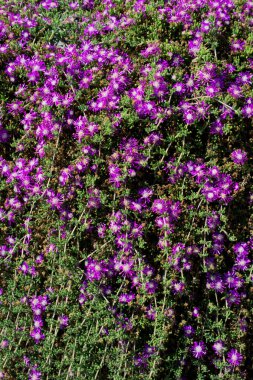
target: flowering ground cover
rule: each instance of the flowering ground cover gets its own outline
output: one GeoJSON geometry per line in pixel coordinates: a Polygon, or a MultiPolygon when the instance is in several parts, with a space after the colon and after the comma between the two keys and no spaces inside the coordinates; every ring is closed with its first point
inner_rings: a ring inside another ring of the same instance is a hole
{"type": "Polygon", "coordinates": [[[65,0],[0,1],[0,357],[0,379],[59,380],[180,380],[253,380],[253,220],[252,216],[253,196],[253,4],[252,0],[80,0],[69,2],[65,0]]]}

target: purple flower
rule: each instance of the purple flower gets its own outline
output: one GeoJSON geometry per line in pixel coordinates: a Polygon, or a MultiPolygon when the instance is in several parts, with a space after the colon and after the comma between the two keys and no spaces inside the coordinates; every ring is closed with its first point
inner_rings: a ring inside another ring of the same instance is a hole
{"type": "Polygon", "coordinates": [[[244,50],[246,42],[242,40],[233,40],[231,43],[231,51],[235,52],[242,51],[244,50]]]}
{"type": "Polygon", "coordinates": [[[197,119],[197,115],[195,111],[196,110],[190,109],[186,109],[188,110],[185,110],[183,114],[183,118],[186,124],[191,124],[197,119]]]}
{"type": "Polygon", "coordinates": [[[3,349],[8,347],[9,345],[9,341],[7,339],[3,339],[5,340],[2,340],[0,344],[0,348],[2,348],[3,349]]]}
{"type": "Polygon", "coordinates": [[[93,282],[95,280],[99,280],[102,278],[104,269],[101,263],[96,260],[89,258],[86,263],[86,275],[89,280],[89,281],[93,282]]]}
{"type": "Polygon", "coordinates": [[[219,274],[212,276],[214,277],[211,283],[211,285],[212,289],[213,289],[218,293],[222,293],[224,291],[225,287],[223,281],[220,276],[219,274]]]}
{"type": "Polygon", "coordinates": [[[235,290],[231,290],[228,294],[228,295],[226,299],[229,307],[233,305],[239,305],[241,301],[241,297],[239,293],[235,290]]]}
{"type": "Polygon", "coordinates": [[[151,305],[149,305],[146,310],[146,312],[145,312],[148,319],[151,320],[155,320],[156,316],[156,312],[151,305]]]}
{"type": "Polygon", "coordinates": [[[247,243],[243,242],[239,242],[237,243],[233,246],[233,248],[234,252],[238,255],[245,255],[247,256],[249,252],[249,247],[247,243]]]}
{"type": "Polygon", "coordinates": [[[41,317],[42,316],[35,316],[34,319],[34,326],[35,328],[39,328],[43,327],[43,321],[41,317]]]}
{"type": "Polygon", "coordinates": [[[61,209],[61,206],[63,202],[64,198],[62,194],[58,193],[59,194],[54,194],[53,192],[49,192],[48,190],[48,198],[47,202],[51,205],[52,209],[61,209]]]}
{"type": "Polygon", "coordinates": [[[126,294],[128,293],[123,293],[125,294],[121,294],[119,297],[119,302],[122,303],[129,303],[135,299],[135,295],[132,293],[126,294]]]}
{"type": "Polygon", "coordinates": [[[242,149],[238,149],[234,151],[231,154],[231,158],[233,161],[235,163],[239,165],[244,165],[247,160],[247,154],[246,152],[241,150],[242,149]]]}
{"type": "Polygon", "coordinates": [[[211,98],[215,96],[216,96],[216,95],[219,91],[219,90],[214,82],[213,84],[206,87],[206,95],[210,97],[211,98]]]}
{"type": "Polygon", "coordinates": [[[219,340],[215,342],[212,347],[216,354],[217,355],[221,355],[223,353],[224,349],[225,349],[224,344],[221,340],[219,340]]]}
{"type": "Polygon", "coordinates": [[[195,331],[195,329],[190,325],[186,325],[183,327],[184,333],[187,337],[192,337],[194,335],[195,331]]]}
{"type": "Polygon", "coordinates": [[[152,280],[150,281],[149,281],[145,284],[145,288],[148,294],[153,294],[155,293],[158,286],[157,282],[152,280]]]}
{"type": "Polygon", "coordinates": [[[213,202],[217,200],[218,198],[218,192],[216,188],[212,187],[208,188],[204,188],[202,191],[203,194],[208,202],[213,202]]]}
{"type": "Polygon", "coordinates": [[[34,340],[36,344],[40,342],[41,340],[45,339],[45,335],[42,333],[40,328],[35,328],[31,331],[30,335],[34,340]]]}
{"type": "Polygon", "coordinates": [[[64,315],[63,315],[58,318],[60,322],[60,328],[63,328],[67,326],[69,321],[69,320],[68,316],[64,315]]]}
{"type": "Polygon", "coordinates": [[[217,215],[217,213],[213,211],[211,216],[208,216],[207,219],[207,226],[208,226],[210,230],[214,230],[220,223],[220,217],[218,213],[217,215]]]}
{"type": "Polygon", "coordinates": [[[36,260],[35,260],[37,264],[42,264],[42,263],[44,260],[44,255],[43,254],[39,254],[36,258],[36,260]]]}
{"type": "Polygon", "coordinates": [[[144,356],[148,357],[147,358],[154,354],[155,354],[156,350],[157,350],[155,346],[150,346],[147,344],[145,344],[143,352],[144,356]]]}
{"type": "Polygon", "coordinates": [[[192,346],[191,345],[191,350],[194,357],[198,359],[204,357],[206,353],[206,349],[205,345],[203,341],[199,341],[201,342],[194,342],[192,346]]]}
{"type": "Polygon", "coordinates": [[[40,380],[41,378],[41,374],[42,376],[41,372],[37,371],[36,366],[34,366],[29,372],[29,380],[40,380]]]}
{"type": "Polygon", "coordinates": [[[154,44],[149,44],[147,48],[141,51],[140,54],[141,55],[146,58],[152,55],[159,55],[161,53],[161,49],[159,47],[156,43],[152,43],[154,44]]]}
{"type": "Polygon", "coordinates": [[[244,332],[246,332],[248,327],[248,324],[245,318],[241,318],[239,321],[240,325],[240,330],[244,332]]]}
{"type": "Polygon", "coordinates": [[[23,356],[23,360],[25,364],[27,367],[30,366],[31,362],[30,364],[30,360],[29,357],[25,356],[23,356]]]}
{"type": "Polygon", "coordinates": [[[185,85],[181,82],[177,82],[177,83],[173,85],[173,89],[174,88],[176,93],[181,94],[185,92],[185,85]]]}
{"type": "Polygon", "coordinates": [[[5,143],[7,142],[9,138],[9,134],[7,130],[5,129],[1,129],[1,126],[0,128],[0,142],[5,143]]]}
{"type": "MultiPolygon", "coordinates": [[[[236,79],[236,83],[240,85],[251,84],[251,81],[253,77],[253,74],[248,71],[244,72],[240,72],[237,77],[236,79]]],[[[252,104],[252,98],[247,98],[246,103],[247,104],[252,104]]]]}
{"type": "Polygon", "coordinates": [[[248,118],[253,116],[253,103],[246,103],[246,104],[242,109],[242,114],[244,117],[248,117],[248,118]]]}
{"type": "Polygon", "coordinates": [[[227,360],[229,364],[233,366],[237,366],[240,365],[243,359],[243,357],[236,349],[232,349],[228,352],[227,356],[227,360]]]}
{"type": "Polygon", "coordinates": [[[105,224],[102,223],[98,225],[97,230],[97,231],[99,238],[104,238],[106,233],[106,230],[107,228],[105,224]]]}
{"type": "Polygon", "coordinates": [[[198,307],[194,307],[192,312],[192,316],[196,318],[198,318],[200,315],[199,308],[198,307]]]}
{"type": "Polygon", "coordinates": [[[147,362],[145,361],[147,361],[146,357],[145,357],[141,354],[139,354],[135,356],[134,359],[134,365],[138,367],[145,368],[147,367],[147,362]]]}
{"type": "Polygon", "coordinates": [[[215,134],[219,135],[223,135],[224,132],[223,131],[224,126],[221,120],[218,118],[217,120],[211,123],[210,128],[210,134],[215,135],[215,134]]]}
{"type": "Polygon", "coordinates": [[[29,268],[30,268],[28,264],[25,262],[23,262],[21,266],[19,268],[20,271],[25,274],[29,273],[29,268]]]}
{"type": "Polygon", "coordinates": [[[227,91],[230,95],[236,99],[240,98],[242,95],[242,90],[240,86],[236,85],[231,85],[227,90],[227,91]]]}
{"type": "Polygon", "coordinates": [[[157,226],[158,227],[162,229],[164,229],[170,231],[172,226],[171,225],[171,219],[168,217],[162,216],[164,217],[157,217],[155,220],[155,222],[157,226]]]}
{"type": "Polygon", "coordinates": [[[131,280],[132,282],[131,288],[132,287],[139,287],[140,285],[140,281],[138,276],[136,275],[134,275],[131,280]]]}
{"type": "Polygon", "coordinates": [[[133,268],[134,262],[132,261],[127,261],[123,263],[122,262],[120,269],[122,272],[122,274],[127,276],[132,277],[133,273],[132,266],[133,268]]]}
{"type": "Polygon", "coordinates": [[[6,106],[9,111],[12,115],[18,115],[19,113],[23,113],[24,109],[22,106],[22,101],[16,101],[12,103],[7,103],[7,105],[6,106]]]}
{"type": "Polygon", "coordinates": [[[248,265],[249,265],[251,261],[246,257],[243,255],[238,255],[236,258],[235,263],[235,267],[239,270],[245,271],[248,267],[248,265]]]}
{"type": "Polygon", "coordinates": [[[185,289],[185,284],[183,282],[174,280],[172,282],[172,289],[171,287],[172,293],[177,294],[183,293],[185,289]]]}
{"type": "Polygon", "coordinates": [[[153,194],[153,190],[150,188],[143,188],[139,190],[140,198],[142,200],[146,202],[150,200],[150,198],[153,194]]]}
{"type": "Polygon", "coordinates": [[[167,204],[166,200],[162,199],[158,199],[154,200],[154,201],[152,205],[152,208],[151,208],[154,213],[161,214],[165,213],[167,210],[167,204]]]}

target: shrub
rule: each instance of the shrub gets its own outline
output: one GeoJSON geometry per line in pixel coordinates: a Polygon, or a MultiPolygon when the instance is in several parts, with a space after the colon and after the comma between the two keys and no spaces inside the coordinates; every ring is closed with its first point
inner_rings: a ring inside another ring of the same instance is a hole
{"type": "Polygon", "coordinates": [[[253,179],[252,174],[253,113],[252,2],[243,0],[163,1],[78,0],[70,2],[62,0],[7,1],[0,6],[0,231],[0,332],[0,378],[38,380],[157,379],[224,379],[235,380],[252,378],[252,252],[253,248],[252,225],[253,179]]]}

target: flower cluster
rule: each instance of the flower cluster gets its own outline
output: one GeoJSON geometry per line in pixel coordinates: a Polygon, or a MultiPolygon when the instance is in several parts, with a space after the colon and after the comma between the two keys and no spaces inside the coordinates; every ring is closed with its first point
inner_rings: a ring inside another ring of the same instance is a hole
{"type": "Polygon", "coordinates": [[[188,0],[163,2],[139,0],[116,1],[108,0],[48,0],[15,2],[7,0],[0,7],[0,267],[1,274],[0,293],[0,378],[37,380],[46,379],[158,379],[221,378],[235,380],[252,378],[252,297],[253,267],[252,208],[253,200],[252,161],[253,72],[252,45],[253,8],[251,0],[188,0]]]}
{"type": "Polygon", "coordinates": [[[48,297],[49,296],[33,296],[29,301],[33,314],[33,324],[34,322],[33,328],[30,333],[30,335],[34,340],[36,344],[40,342],[41,340],[45,339],[45,335],[42,332],[41,328],[43,327],[44,323],[42,317],[44,312],[45,312],[49,302],[48,297]]]}

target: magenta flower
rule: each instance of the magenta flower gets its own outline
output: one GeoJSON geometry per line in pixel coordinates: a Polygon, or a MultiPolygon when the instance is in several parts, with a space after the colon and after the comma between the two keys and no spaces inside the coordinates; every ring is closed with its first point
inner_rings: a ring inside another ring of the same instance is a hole
{"type": "Polygon", "coordinates": [[[146,312],[145,312],[148,319],[151,320],[155,320],[156,316],[156,312],[151,305],[149,305],[146,310],[146,312]]]}
{"type": "Polygon", "coordinates": [[[200,316],[200,312],[198,307],[194,307],[192,312],[192,316],[196,318],[198,318],[200,316]]]}
{"type": "Polygon", "coordinates": [[[241,363],[243,359],[243,357],[236,349],[232,349],[228,352],[227,356],[227,360],[230,365],[235,366],[239,366],[241,363]]]}
{"type": "Polygon", "coordinates": [[[204,357],[206,353],[206,349],[205,345],[203,341],[199,341],[201,342],[194,342],[192,346],[191,345],[191,350],[194,357],[198,359],[204,357]]]}
{"type": "Polygon", "coordinates": [[[243,116],[248,118],[253,116],[253,104],[251,103],[247,103],[242,109],[242,114],[243,116]]]}
{"type": "Polygon", "coordinates": [[[239,270],[245,271],[248,267],[248,265],[249,265],[251,261],[246,257],[244,255],[241,255],[237,256],[237,257],[235,261],[235,267],[239,270]]]}
{"type": "Polygon", "coordinates": [[[216,85],[217,84],[213,84],[206,87],[206,95],[210,97],[211,98],[215,96],[219,91],[219,90],[216,85]]]}
{"type": "Polygon", "coordinates": [[[224,132],[223,131],[224,126],[222,122],[220,121],[222,120],[217,119],[217,120],[212,123],[211,122],[210,129],[210,134],[215,135],[215,134],[218,135],[223,135],[224,132]]]}
{"type": "Polygon", "coordinates": [[[212,212],[212,215],[207,217],[207,226],[210,228],[208,229],[214,230],[220,223],[220,217],[216,212],[212,212]]]}
{"type": "Polygon", "coordinates": [[[60,317],[58,318],[60,323],[60,328],[64,328],[68,326],[69,319],[68,316],[64,315],[60,315],[62,316],[58,316],[60,317]]]}
{"type": "Polygon", "coordinates": [[[246,42],[242,40],[233,40],[231,44],[231,51],[235,52],[242,51],[244,50],[246,42]]]}
{"type": "Polygon", "coordinates": [[[133,267],[134,262],[132,261],[127,261],[124,263],[122,263],[120,268],[122,272],[122,274],[127,276],[131,277],[131,275],[133,275],[132,267],[133,267]]]}
{"type": "Polygon", "coordinates": [[[189,338],[193,336],[195,332],[195,329],[190,325],[185,325],[183,328],[185,336],[189,337],[189,338]]]}
{"type": "Polygon", "coordinates": [[[196,120],[197,116],[196,112],[192,109],[189,109],[185,110],[183,114],[183,118],[186,124],[191,124],[196,120]]]}
{"type": "Polygon", "coordinates": [[[32,367],[29,373],[29,380],[39,380],[41,379],[41,375],[42,375],[40,371],[37,371],[37,366],[33,366],[35,367],[32,367]]]}
{"type": "Polygon", "coordinates": [[[97,280],[97,281],[101,279],[103,275],[103,269],[104,269],[102,265],[103,264],[96,260],[94,260],[89,258],[86,263],[86,273],[87,279],[92,282],[97,280]]]}
{"type": "Polygon", "coordinates": [[[2,348],[3,349],[8,347],[9,345],[9,341],[7,339],[3,339],[5,340],[2,340],[0,344],[0,348],[2,348]]]}
{"type": "Polygon", "coordinates": [[[148,281],[145,285],[145,288],[148,294],[154,294],[156,292],[158,285],[156,281],[150,280],[152,281],[148,281]]]}
{"type": "Polygon", "coordinates": [[[0,129],[0,142],[4,143],[8,141],[9,137],[9,134],[6,129],[0,129]]]}
{"type": "Polygon", "coordinates": [[[247,154],[246,152],[241,150],[242,149],[238,149],[234,151],[231,154],[231,158],[233,161],[235,163],[239,165],[244,165],[247,160],[247,154]]]}
{"type": "Polygon", "coordinates": [[[218,193],[216,188],[212,187],[208,188],[204,188],[202,191],[203,194],[208,202],[212,202],[217,200],[218,198],[218,193]]]}
{"type": "Polygon", "coordinates": [[[135,295],[132,293],[124,293],[125,294],[121,294],[119,297],[119,302],[122,303],[129,303],[135,299],[135,295]]]}
{"type": "Polygon", "coordinates": [[[216,276],[216,278],[213,283],[213,289],[218,293],[222,293],[224,291],[225,287],[222,279],[219,278],[219,276],[216,276]]]}
{"type": "Polygon", "coordinates": [[[173,294],[180,294],[184,292],[185,288],[185,284],[183,282],[174,280],[172,282],[171,290],[173,294]]]}
{"type": "Polygon", "coordinates": [[[35,328],[31,331],[30,335],[34,340],[36,344],[40,342],[41,340],[45,339],[45,335],[42,333],[40,328],[35,328]]]}
{"type": "Polygon", "coordinates": [[[242,91],[241,87],[240,87],[237,85],[231,85],[227,90],[227,91],[230,95],[236,99],[241,97],[242,95],[242,91]]]}
{"type": "Polygon", "coordinates": [[[53,193],[48,191],[48,198],[47,202],[50,204],[52,209],[60,209],[64,199],[64,196],[61,194],[60,193],[56,194],[53,193]]]}
{"type": "Polygon", "coordinates": [[[141,55],[146,58],[152,55],[160,54],[161,51],[159,47],[156,43],[152,43],[154,44],[149,44],[148,47],[140,52],[141,55]]]}
{"type": "Polygon", "coordinates": [[[221,355],[223,353],[224,349],[225,349],[224,344],[221,340],[219,340],[215,342],[212,347],[216,354],[217,355],[221,355]]]}
{"type": "Polygon", "coordinates": [[[25,262],[23,262],[21,266],[19,268],[20,271],[25,274],[29,273],[29,265],[25,262]]]}
{"type": "Polygon", "coordinates": [[[42,316],[35,316],[34,319],[34,327],[37,328],[42,328],[44,323],[43,322],[42,318],[40,317],[42,316]]]}
{"type": "Polygon", "coordinates": [[[229,307],[233,305],[239,305],[241,301],[241,297],[239,293],[235,290],[231,290],[228,294],[228,296],[226,298],[227,302],[229,307]]]}
{"type": "Polygon", "coordinates": [[[249,253],[249,247],[247,243],[245,242],[240,242],[236,243],[233,247],[234,252],[238,255],[248,255],[249,253]]]}
{"type": "Polygon", "coordinates": [[[7,103],[6,107],[7,107],[9,113],[10,113],[15,116],[16,115],[21,114],[19,113],[23,113],[24,109],[22,106],[22,101],[18,101],[18,100],[12,103],[7,103]]]}
{"type": "Polygon", "coordinates": [[[167,202],[163,199],[158,199],[154,200],[153,204],[151,210],[152,208],[152,211],[158,214],[162,214],[166,212],[167,210],[167,202]]]}

